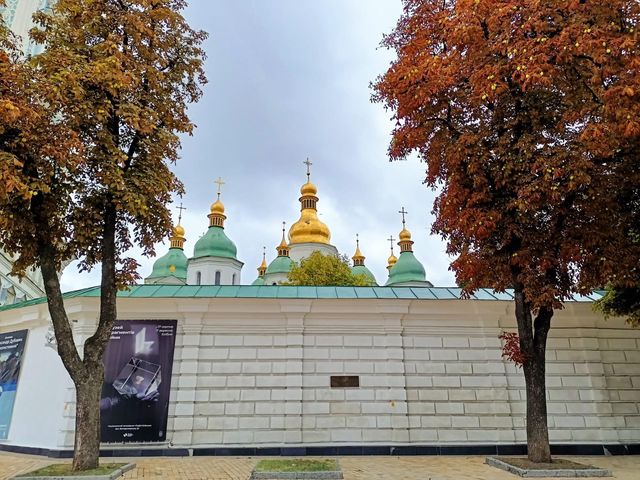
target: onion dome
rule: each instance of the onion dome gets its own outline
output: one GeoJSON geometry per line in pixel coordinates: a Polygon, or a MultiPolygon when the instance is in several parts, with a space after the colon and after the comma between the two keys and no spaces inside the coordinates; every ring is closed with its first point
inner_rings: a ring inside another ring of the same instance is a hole
{"type": "Polygon", "coordinates": [[[400,246],[401,252],[397,262],[389,270],[389,277],[386,285],[390,285],[409,282],[426,282],[426,275],[424,267],[415,256],[412,250],[413,241],[411,239],[411,233],[406,229],[404,217],[405,212],[403,207],[401,212],[403,215],[403,229],[399,235],[400,240],[397,244],[400,246]]]}
{"type": "MultiPolygon", "coordinates": [[[[218,197],[215,203],[211,206],[209,216],[209,227],[207,231],[196,243],[194,249],[194,258],[208,257],[210,256],[236,259],[237,251],[236,245],[227,236],[224,231],[224,222],[226,219],[224,206],[220,199],[220,191],[218,191],[218,197]]],[[[222,180],[218,180],[219,184],[223,184],[222,180]]]]}
{"type": "Polygon", "coordinates": [[[263,257],[262,262],[258,268],[258,276],[251,285],[256,286],[260,285],[264,285],[264,276],[266,272],[267,268],[266,257],[266,247],[263,247],[263,257]]]}
{"type": "Polygon", "coordinates": [[[278,255],[269,265],[266,270],[266,274],[284,273],[288,274],[294,264],[294,263],[289,256],[289,247],[285,238],[285,222],[283,222],[282,239],[280,243],[276,248],[278,255]]]}
{"type": "Polygon", "coordinates": [[[394,254],[394,249],[393,247],[395,239],[391,235],[389,239],[391,246],[390,244],[390,249],[391,253],[387,260],[388,264],[386,268],[390,271],[392,267],[396,264],[398,259],[397,258],[394,254]]]}
{"type": "Polygon", "coordinates": [[[262,261],[258,269],[259,276],[263,276],[266,272],[267,267],[266,258],[266,247],[263,247],[263,256],[262,261]]]}
{"type": "Polygon", "coordinates": [[[185,231],[181,225],[177,225],[174,229],[170,238],[171,245],[168,253],[154,261],[152,272],[148,279],[160,278],[173,276],[177,278],[186,280],[187,274],[187,258],[183,250],[185,239],[184,235],[185,231]]]}
{"type": "Polygon", "coordinates": [[[301,204],[301,214],[299,220],[292,225],[289,231],[289,238],[290,244],[311,243],[316,243],[329,244],[331,235],[329,229],[324,223],[319,220],[317,213],[317,205],[318,199],[316,186],[310,182],[310,173],[309,168],[311,164],[307,159],[307,182],[300,188],[301,196],[299,200],[301,204]]]}
{"type": "Polygon", "coordinates": [[[365,256],[361,252],[359,246],[359,239],[357,234],[356,236],[356,250],[352,258],[353,262],[353,266],[351,270],[353,274],[365,276],[368,281],[371,285],[377,285],[376,279],[370,270],[366,267],[364,262],[365,256]]]}

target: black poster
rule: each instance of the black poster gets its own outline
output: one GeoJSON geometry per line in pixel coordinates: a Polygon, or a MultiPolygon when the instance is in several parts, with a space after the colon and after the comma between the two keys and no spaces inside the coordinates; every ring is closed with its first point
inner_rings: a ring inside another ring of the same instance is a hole
{"type": "Polygon", "coordinates": [[[170,386],[177,324],[176,320],[143,320],[139,321],[116,321],[104,355],[105,377],[100,403],[101,415],[101,441],[106,442],[156,442],[165,440],[168,413],[170,386]]]}
{"type": "Polygon", "coordinates": [[[0,334],[0,440],[7,440],[18,383],[19,376],[22,362],[22,358],[27,336],[29,330],[23,330],[0,334]]]}

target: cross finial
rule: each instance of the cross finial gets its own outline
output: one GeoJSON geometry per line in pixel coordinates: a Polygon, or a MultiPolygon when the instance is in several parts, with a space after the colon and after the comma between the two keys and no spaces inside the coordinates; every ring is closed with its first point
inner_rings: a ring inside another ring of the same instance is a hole
{"type": "Polygon", "coordinates": [[[403,206],[402,208],[398,213],[402,214],[402,218],[403,228],[405,228],[405,215],[408,214],[408,213],[403,206]]]}
{"type": "Polygon", "coordinates": [[[396,239],[391,235],[387,240],[390,241],[391,250],[391,254],[393,254],[393,249],[394,243],[396,239]]]}
{"type": "Polygon", "coordinates": [[[182,201],[180,205],[181,206],[175,207],[179,210],[178,225],[182,224],[181,223],[181,221],[183,210],[186,210],[186,207],[183,207],[182,201]]]}
{"type": "Polygon", "coordinates": [[[266,258],[266,246],[263,246],[263,260],[267,259],[266,258]]]}
{"type": "Polygon", "coordinates": [[[218,187],[217,188],[217,193],[218,199],[220,198],[221,190],[222,186],[226,184],[227,183],[223,181],[221,177],[217,177],[219,178],[213,183],[216,183],[218,187]]]}
{"type": "Polygon", "coordinates": [[[357,248],[359,248],[359,235],[360,234],[356,233],[356,240],[357,248]]]}
{"type": "Polygon", "coordinates": [[[282,229],[283,235],[283,240],[285,237],[286,223],[284,220],[282,223],[283,227],[282,229]]]}
{"type": "Polygon", "coordinates": [[[307,168],[307,173],[308,183],[310,180],[310,168],[312,164],[312,163],[307,156],[307,160],[302,163],[305,164],[307,168]]]}

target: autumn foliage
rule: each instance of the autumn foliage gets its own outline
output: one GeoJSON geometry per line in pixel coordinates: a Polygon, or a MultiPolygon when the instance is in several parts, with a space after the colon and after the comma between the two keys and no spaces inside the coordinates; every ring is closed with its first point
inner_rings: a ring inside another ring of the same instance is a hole
{"type": "Polygon", "coordinates": [[[519,335],[515,332],[503,332],[499,335],[499,339],[503,341],[502,357],[507,359],[514,363],[517,367],[521,367],[526,363],[526,358],[520,347],[519,335]]]}
{"type": "Polygon", "coordinates": [[[57,0],[51,11],[34,14],[37,27],[31,34],[34,41],[46,45],[45,52],[32,58],[22,57],[5,25],[0,21],[0,247],[17,257],[13,272],[19,275],[32,266],[41,268],[59,355],[76,388],[74,471],[97,467],[100,442],[99,400],[103,376],[102,357],[117,315],[116,292],[137,279],[137,262],[127,255],[133,245],[139,246],[145,254],[153,254],[153,244],[165,238],[172,224],[168,207],[173,195],[182,193],[182,185],[169,168],[179,157],[180,135],[192,133],[194,127],[187,114],[188,105],[199,100],[205,82],[202,44],[207,34],[190,28],[181,13],[187,3],[183,0],[57,0]],[[78,259],[82,270],[101,267],[100,309],[95,330],[79,348],[64,306],[59,277],[60,265],[71,259],[78,259]]]}
{"type": "Polygon", "coordinates": [[[640,220],[638,153],[640,149],[640,46],[637,29],[640,18],[640,3],[632,0],[573,0],[565,2],[546,0],[404,0],[404,12],[393,32],[382,43],[397,52],[397,58],[374,85],[374,99],[392,111],[395,126],[389,152],[392,159],[404,158],[414,151],[427,163],[426,184],[440,189],[434,207],[436,219],[432,230],[446,239],[448,252],[456,257],[451,266],[467,294],[481,287],[514,290],[521,352],[527,359],[523,367],[527,386],[529,454],[533,461],[549,460],[544,377],[544,352],[553,311],[577,293],[586,293],[609,282],[628,287],[637,285],[640,245],[630,241],[630,234],[640,220]]]}

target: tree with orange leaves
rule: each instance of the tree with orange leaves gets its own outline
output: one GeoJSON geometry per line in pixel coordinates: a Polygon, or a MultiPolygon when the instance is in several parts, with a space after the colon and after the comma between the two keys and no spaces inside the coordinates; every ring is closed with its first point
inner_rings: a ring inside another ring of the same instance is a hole
{"type": "Polygon", "coordinates": [[[535,462],[550,462],[546,404],[545,369],[546,341],[554,311],[575,294],[585,293],[610,281],[619,286],[634,286],[638,280],[639,244],[630,241],[638,219],[640,128],[640,50],[636,28],[640,19],[640,4],[632,0],[515,1],[511,0],[403,0],[405,10],[394,31],[383,39],[383,45],[396,51],[398,57],[375,83],[373,99],[393,112],[396,123],[389,151],[391,159],[400,159],[415,151],[428,164],[426,181],[431,187],[442,186],[433,208],[437,218],[432,229],[448,241],[448,253],[457,256],[451,267],[467,295],[478,288],[513,289],[520,350],[526,384],[528,457],[535,462]]]}
{"type": "Polygon", "coordinates": [[[29,267],[41,268],[59,356],[76,388],[76,420],[73,468],[74,472],[98,467],[100,440],[100,397],[104,376],[103,355],[117,316],[116,293],[137,279],[137,263],[126,254],[135,243],[149,256],[155,243],[166,237],[172,223],[167,207],[173,194],[182,193],[182,185],[168,167],[179,158],[180,134],[190,134],[194,127],[187,114],[187,105],[200,99],[204,76],[202,43],[207,33],[191,29],[182,15],[186,0],[58,0],[51,12],[39,12],[33,16],[39,28],[31,32],[32,39],[47,46],[45,52],[30,59],[21,57],[5,25],[0,24],[0,246],[17,257],[13,273],[20,275],[29,267]],[[82,270],[101,266],[100,309],[95,330],[77,349],[72,327],[65,309],[58,273],[63,262],[78,258],[82,270]]]}

